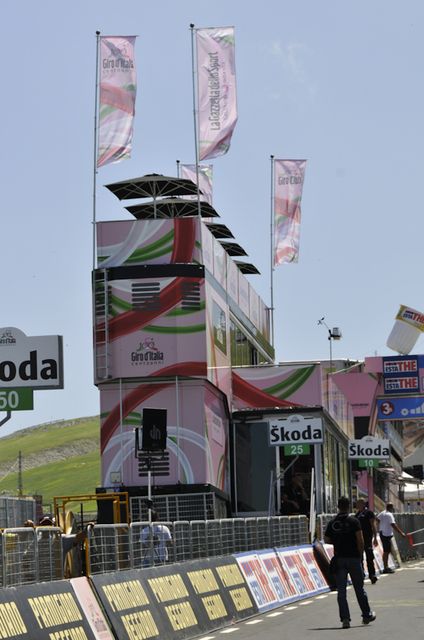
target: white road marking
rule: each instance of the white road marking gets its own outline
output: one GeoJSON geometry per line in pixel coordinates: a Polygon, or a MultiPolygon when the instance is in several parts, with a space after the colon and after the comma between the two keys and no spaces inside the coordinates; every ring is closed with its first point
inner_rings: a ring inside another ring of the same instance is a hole
{"type": "Polygon", "coordinates": [[[307,605],[313,602],[313,600],[305,600],[307,601],[303,601],[298,604],[301,606],[307,605]]]}
{"type": "Polygon", "coordinates": [[[287,610],[287,611],[296,609],[299,607],[296,605],[292,606],[288,606],[284,608],[287,610]]]}
{"type": "Polygon", "coordinates": [[[225,629],[220,632],[222,634],[226,634],[234,632],[240,630],[240,628],[236,627],[233,627],[225,629]]]}
{"type": "Polygon", "coordinates": [[[249,625],[254,625],[259,623],[263,621],[262,619],[254,619],[256,620],[247,621],[246,624],[249,625]]]}
{"type": "Polygon", "coordinates": [[[328,594],[324,594],[326,595],[320,595],[316,596],[315,600],[316,599],[324,599],[328,597],[328,594]]]}
{"type": "Polygon", "coordinates": [[[278,611],[274,612],[269,614],[268,613],[266,617],[273,618],[271,617],[276,617],[281,615],[285,612],[281,611],[278,611]]]}

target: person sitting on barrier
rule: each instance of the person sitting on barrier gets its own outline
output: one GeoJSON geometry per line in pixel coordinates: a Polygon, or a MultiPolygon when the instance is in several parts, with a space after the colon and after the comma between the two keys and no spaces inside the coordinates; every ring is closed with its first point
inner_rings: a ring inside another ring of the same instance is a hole
{"type": "Polygon", "coordinates": [[[163,564],[167,562],[169,557],[168,550],[172,543],[172,538],[170,530],[166,525],[160,524],[156,524],[158,520],[158,515],[156,511],[151,510],[151,520],[152,524],[148,525],[141,530],[141,542],[143,550],[143,566],[152,566],[156,564],[163,564]]]}

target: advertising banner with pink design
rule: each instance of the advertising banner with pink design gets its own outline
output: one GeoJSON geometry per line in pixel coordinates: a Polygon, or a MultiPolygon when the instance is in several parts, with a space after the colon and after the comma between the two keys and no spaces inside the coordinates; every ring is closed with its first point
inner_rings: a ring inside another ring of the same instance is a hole
{"type": "Polygon", "coordinates": [[[329,588],[319,568],[313,555],[313,551],[311,545],[303,545],[299,547],[280,548],[261,551],[233,554],[247,582],[253,597],[260,611],[265,611],[300,599],[307,596],[329,591],[329,588]]]}
{"type": "Polygon", "coordinates": [[[314,405],[322,405],[320,365],[289,365],[250,367],[234,367],[232,371],[233,387],[233,408],[238,410],[245,408],[260,408],[314,405]]]}
{"type": "MultiPolygon", "coordinates": [[[[209,164],[210,165],[198,165],[199,188],[201,192],[200,196],[200,200],[205,201],[212,205],[212,191],[213,169],[213,165],[209,164]]],[[[181,167],[181,177],[188,179],[197,184],[197,178],[196,165],[182,164],[181,167]]],[[[196,199],[198,196],[187,196],[185,197],[196,199]]]]}
{"type": "Polygon", "coordinates": [[[138,476],[138,461],[135,457],[134,427],[140,427],[143,408],[167,408],[167,449],[170,455],[170,475],[158,478],[161,484],[211,484],[223,491],[227,490],[228,417],[222,395],[205,381],[195,380],[179,380],[177,386],[174,380],[152,380],[105,384],[101,386],[101,431],[102,477],[103,487],[123,483],[128,486],[147,485],[147,480],[138,476]]]}
{"type": "Polygon", "coordinates": [[[97,235],[97,255],[99,268],[106,268],[118,266],[127,266],[147,264],[160,264],[201,262],[199,247],[201,240],[200,222],[194,218],[188,219],[154,220],[134,220],[103,222],[97,223],[96,227],[97,235]]]}
{"type": "Polygon", "coordinates": [[[274,161],[274,266],[287,262],[298,262],[299,250],[302,193],[306,163],[306,160],[275,160],[274,161]]]}
{"type": "Polygon", "coordinates": [[[298,593],[294,582],[289,573],[287,568],[282,564],[275,551],[265,551],[263,552],[259,552],[258,554],[270,578],[274,588],[278,596],[279,602],[286,604],[298,599],[298,593]]]}
{"type": "Polygon", "coordinates": [[[315,559],[312,547],[310,546],[303,546],[298,549],[303,562],[307,570],[309,575],[313,582],[315,587],[315,594],[323,591],[328,591],[328,585],[315,559]]]}
{"type": "Polygon", "coordinates": [[[262,611],[273,608],[279,604],[279,597],[274,587],[274,585],[259,555],[254,552],[242,554],[235,554],[234,556],[247,582],[252,595],[260,611],[262,611]]]}
{"type": "Polygon", "coordinates": [[[179,277],[169,278],[156,278],[113,280],[108,280],[109,314],[106,333],[104,318],[97,316],[96,340],[97,379],[101,381],[107,355],[107,373],[109,378],[115,379],[153,376],[157,375],[166,376],[184,375],[189,376],[206,376],[206,346],[205,333],[206,329],[204,279],[179,277]]]}
{"type": "Polygon", "coordinates": [[[198,107],[199,155],[200,160],[217,157],[226,153],[229,149],[232,136],[237,120],[236,78],[235,73],[235,40],[233,27],[196,29],[198,89],[197,93],[198,107]]]}
{"type": "Polygon", "coordinates": [[[136,76],[134,50],[135,36],[105,36],[100,38],[100,46],[99,57],[100,63],[99,78],[99,118],[97,167],[130,158],[132,146],[133,128],[133,122],[135,110],[136,86],[136,76]]]}
{"type": "Polygon", "coordinates": [[[287,569],[292,579],[296,586],[296,589],[299,595],[308,595],[317,591],[316,585],[310,572],[310,569],[304,562],[301,554],[299,548],[278,548],[277,553],[279,558],[282,563],[287,569]]]}

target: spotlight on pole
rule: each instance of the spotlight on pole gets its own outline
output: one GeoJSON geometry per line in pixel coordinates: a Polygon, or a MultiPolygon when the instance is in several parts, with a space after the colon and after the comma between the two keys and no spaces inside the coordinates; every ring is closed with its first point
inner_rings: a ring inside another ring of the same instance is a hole
{"type": "Polygon", "coordinates": [[[323,325],[327,328],[328,332],[328,338],[330,346],[330,369],[332,372],[332,360],[333,362],[332,353],[332,340],[339,340],[343,337],[340,328],[336,327],[330,328],[325,321],[325,316],[318,320],[318,325],[323,325]]]}

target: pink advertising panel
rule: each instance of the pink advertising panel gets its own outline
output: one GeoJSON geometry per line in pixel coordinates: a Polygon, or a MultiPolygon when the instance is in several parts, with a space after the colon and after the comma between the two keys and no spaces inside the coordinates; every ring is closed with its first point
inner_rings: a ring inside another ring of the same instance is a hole
{"type": "Polygon", "coordinates": [[[208,483],[225,491],[227,483],[228,418],[222,396],[206,382],[199,381],[178,380],[177,385],[175,379],[166,381],[123,382],[100,385],[101,421],[102,482],[104,486],[123,483],[128,486],[147,485],[147,480],[138,476],[138,462],[135,456],[135,446],[134,427],[140,427],[143,408],[167,409],[167,449],[170,455],[170,475],[158,478],[163,485],[180,483],[185,484],[208,483]]]}
{"type": "Polygon", "coordinates": [[[71,585],[77,597],[79,603],[84,613],[96,640],[113,640],[114,637],[103,614],[98,601],[92,590],[86,577],[79,577],[70,579],[71,585]]]}
{"type": "Polygon", "coordinates": [[[281,365],[273,366],[232,368],[233,386],[233,405],[234,409],[265,407],[272,407],[320,405],[322,403],[320,365],[281,365]]]}
{"type": "Polygon", "coordinates": [[[200,262],[200,221],[195,218],[177,219],[129,220],[97,223],[96,227],[97,235],[97,252],[99,269],[125,265],[130,266],[145,264],[189,263],[200,262]]]}
{"type": "Polygon", "coordinates": [[[370,375],[362,372],[354,372],[350,373],[340,373],[333,375],[333,380],[348,401],[352,409],[354,416],[370,416],[373,409],[373,404],[378,391],[379,385],[378,379],[374,375],[370,375]]]}
{"type": "MultiPolygon", "coordinates": [[[[101,316],[97,320],[96,343],[98,352],[108,350],[108,376],[115,379],[122,378],[173,375],[206,376],[206,350],[205,337],[206,323],[204,307],[204,280],[199,278],[165,277],[127,280],[108,280],[108,293],[110,302],[107,334],[101,316]]],[[[98,354],[97,361],[101,361],[98,354]]]]}
{"type": "Polygon", "coordinates": [[[206,307],[207,311],[206,316],[207,327],[208,371],[208,379],[215,385],[225,393],[230,401],[232,392],[231,383],[231,374],[230,363],[231,353],[230,330],[229,314],[228,305],[209,283],[206,283],[206,307]]]}

